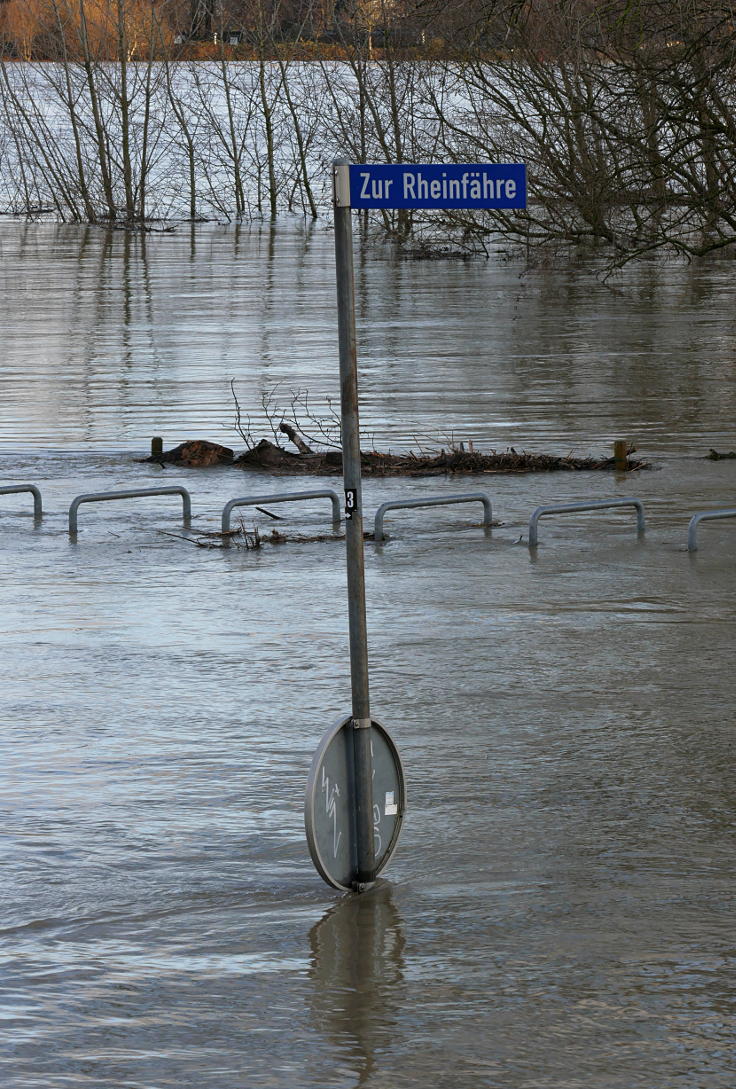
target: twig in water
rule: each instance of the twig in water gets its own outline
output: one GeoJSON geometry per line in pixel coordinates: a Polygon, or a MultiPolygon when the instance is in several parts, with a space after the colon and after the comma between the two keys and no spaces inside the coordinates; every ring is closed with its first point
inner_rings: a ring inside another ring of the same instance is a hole
{"type": "Polygon", "coordinates": [[[244,428],[242,422],[241,407],[235,391],[235,380],[233,377],[230,382],[231,393],[234,401],[236,413],[235,424],[236,429],[243,440],[248,450],[252,449],[255,445],[251,430],[251,421],[249,416],[244,428]]]}
{"type": "Polygon", "coordinates": [[[195,546],[202,547],[210,547],[206,544],[201,544],[197,541],[184,535],[174,533],[169,531],[159,530],[160,533],[174,538],[185,540],[195,546]]]}

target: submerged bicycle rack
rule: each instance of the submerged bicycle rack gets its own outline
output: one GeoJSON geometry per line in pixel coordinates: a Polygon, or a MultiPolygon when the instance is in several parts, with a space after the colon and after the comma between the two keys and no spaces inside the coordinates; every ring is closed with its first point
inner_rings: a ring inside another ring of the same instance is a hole
{"type": "MultiPolygon", "coordinates": [[[[191,499],[189,491],[184,486],[173,485],[165,487],[82,494],[74,498],[68,510],[69,536],[76,536],[78,528],[78,510],[81,504],[154,496],[179,495],[182,500],[182,513],[185,527],[191,523],[191,499]]],[[[582,512],[629,507],[636,508],[637,531],[641,536],[645,531],[644,503],[634,498],[619,499],[539,506],[535,509],[529,520],[528,547],[532,549],[538,546],[538,522],[543,517],[554,514],[582,512]]],[[[380,505],[374,516],[374,538],[377,543],[385,540],[384,521],[386,513],[391,510],[441,506],[480,501],[484,508],[483,526],[488,529],[492,523],[491,501],[485,493],[475,492],[438,497],[388,501],[380,505]]],[[[230,532],[232,510],[237,507],[288,502],[299,502],[311,499],[325,498],[330,499],[334,526],[339,526],[341,520],[340,497],[332,488],[300,492],[262,494],[236,498],[229,501],[222,510],[221,522],[223,535],[230,532]]],[[[693,552],[698,550],[697,532],[700,523],[705,521],[736,518],[736,508],[721,508],[694,513],[688,525],[687,550],[693,552]]],[[[0,496],[27,492],[33,496],[35,522],[41,521],[44,513],[40,488],[32,484],[0,485],[0,496]]]]}
{"type": "Polygon", "coordinates": [[[720,509],[696,513],[691,519],[688,526],[687,549],[692,552],[698,550],[697,537],[697,528],[700,522],[708,520],[715,520],[736,517],[736,509],[720,509]]]}
{"type": "Polygon", "coordinates": [[[37,486],[29,484],[19,484],[0,487],[0,495],[19,493],[30,493],[33,495],[34,513],[34,520],[39,521],[42,519],[43,513],[41,493],[37,486]]]}
{"type": "Polygon", "coordinates": [[[303,492],[281,493],[244,497],[230,500],[223,508],[221,522],[221,529],[223,534],[227,534],[230,530],[231,513],[234,508],[240,506],[255,506],[267,503],[296,502],[310,499],[327,498],[331,499],[333,522],[337,526],[340,522],[340,502],[338,494],[334,490],[326,489],[303,492]]]}
{"type": "Polygon", "coordinates": [[[627,498],[622,499],[543,506],[538,507],[531,516],[529,524],[528,548],[536,548],[538,543],[538,522],[541,517],[555,513],[566,513],[597,510],[627,506],[635,506],[637,513],[637,533],[642,534],[645,530],[645,521],[642,501],[635,499],[627,498]]]}
{"type": "Polygon", "coordinates": [[[491,527],[492,513],[491,503],[486,493],[465,493],[463,494],[438,498],[388,501],[380,506],[376,512],[374,522],[374,540],[379,542],[385,539],[383,531],[384,518],[387,511],[395,509],[410,509],[471,502],[482,502],[484,509],[484,516],[483,523],[484,527],[491,527]]]}
{"type": "Polygon", "coordinates": [[[99,502],[152,496],[176,494],[182,496],[183,508],[183,521],[187,526],[191,519],[191,500],[189,492],[183,486],[171,486],[158,488],[84,494],[76,497],[72,502],[69,508],[69,534],[75,537],[77,533],[77,514],[79,506],[84,503],[99,502]]]}

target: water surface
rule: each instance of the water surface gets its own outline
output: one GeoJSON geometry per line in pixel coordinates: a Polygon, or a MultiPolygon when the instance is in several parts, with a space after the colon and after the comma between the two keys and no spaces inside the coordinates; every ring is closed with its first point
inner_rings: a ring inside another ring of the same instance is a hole
{"type": "MultiPolygon", "coordinates": [[[[318,406],[337,396],[333,268],[329,230],[204,228],[142,238],[53,226],[1,225],[4,297],[1,426],[3,482],[32,481],[42,487],[46,517],[34,527],[29,496],[2,497],[0,526],[3,662],[2,1084],[15,1089],[100,1089],[478,1086],[496,1089],[730,1089],[733,1084],[734,606],[733,522],[703,525],[697,554],[683,548],[692,511],[733,504],[736,461],[703,461],[707,448],[734,449],[734,336],[729,267],[642,266],[609,288],[576,270],[526,272],[515,264],[397,263],[388,251],[368,251],[357,261],[363,422],[380,446],[406,447],[453,435],[487,446],[598,453],[628,435],[655,468],[632,476],[587,473],[366,481],[367,514],[385,500],[483,488],[492,496],[496,526],[485,535],[474,507],[392,512],[386,545],[366,547],[373,712],[393,733],[406,766],[410,807],[398,853],[373,893],[343,899],[322,883],[309,861],[302,824],[303,785],[321,733],[350,708],[342,541],[220,551],[186,542],[176,498],[82,507],[77,541],[66,533],[70,499],[90,491],[183,482],[193,493],[194,533],[216,529],[227,499],[281,486],[266,475],[141,465],[153,433],[172,443],[197,435],[236,444],[228,384],[233,376],[260,435],[265,392],[306,388],[318,406]],[[524,545],[530,512],[539,504],[635,494],[646,503],[647,535],[638,540],[631,510],[543,520],[536,555],[524,545]]],[[[329,534],[329,505],[316,502],[280,509],[286,534],[329,534]]],[[[247,514],[246,525],[271,530],[268,517],[247,514]]]]}

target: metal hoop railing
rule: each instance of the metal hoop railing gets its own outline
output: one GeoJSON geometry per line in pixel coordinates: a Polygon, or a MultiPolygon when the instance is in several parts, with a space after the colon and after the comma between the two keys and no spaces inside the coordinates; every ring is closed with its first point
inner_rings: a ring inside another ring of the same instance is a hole
{"type": "Polygon", "coordinates": [[[701,521],[715,520],[736,517],[736,509],[722,509],[697,513],[691,519],[688,526],[687,551],[695,551],[698,549],[697,538],[697,528],[701,521]]]}
{"type": "Polygon", "coordinates": [[[389,501],[381,505],[376,512],[374,520],[374,539],[379,542],[384,540],[383,525],[386,512],[395,509],[409,509],[472,502],[482,502],[484,509],[484,516],[483,523],[484,527],[490,527],[492,520],[492,512],[491,503],[487,495],[483,493],[464,493],[464,494],[426,499],[403,500],[389,501]]]}
{"type": "Polygon", "coordinates": [[[272,504],[286,502],[298,502],[311,499],[322,498],[329,498],[332,505],[333,524],[340,524],[340,500],[338,494],[332,489],[322,489],[303,492],[281,493],[242,497],[230,500],[223,508],[221,522],[222,534],[230,533],[231,513],[235,507],[244,506],[255,506],[267,503],[272,504]]]}
{"type": "Polygon", "coordinates": [[[42,500],[41,493],[37,486],[29,484],[19,484],[19,485],[0,486],[0,494],[29,493],[33,494],[34,514],[34,520],[38,521],[42,519],[43,513],[42,500]]]}
{"type": "Polygon", "coordinates": [[[531,516],[529,526],[528,545],[530,549],[538,546],[538,522],[540,518],[551,514],[598,510],[602,509],[633,506],[637,512],[637,533],[642,534],[645,530],[645,522],[643,505],[639,499],[626,498],[613,500],[595,501],[538,507],[531,516]]]}
{"type": "Polygon", "coordinates": [[[76,497],[72,502],[69,508],[69,534],[75,536],[77,532],[77,514],[79,506],[86,503],[110,501],[173,494],[180,495],[182,499],[184,524],[188,525],[191,519],[191,500],[189,492],[183,486],[171,486],[158,488],[84,494],[76,497]]]}

